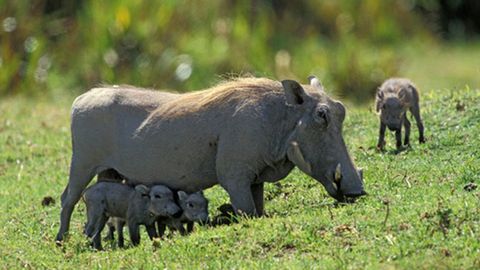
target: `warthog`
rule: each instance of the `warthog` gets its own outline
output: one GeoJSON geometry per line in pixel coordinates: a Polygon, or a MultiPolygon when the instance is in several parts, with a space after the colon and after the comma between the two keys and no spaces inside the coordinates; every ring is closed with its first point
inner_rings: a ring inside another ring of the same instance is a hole
{"type": "Polygon", "coordinates": [[[72,157],[69,180],[62,197],[61,223],[56,239],[60,242],[68,230],[72,212],[83,191],[94,176],[106,170],[113,169],[125,178],[129,184],[163,184],[175,190],[182,190],[191,193],[219,184],[227,191],[235,211],[253,216],[264,214],[263,182],[274,182],[285,178],[295,166],[322,183],[329,195],[340,201],[365,195],[363,183],[349,155],[342,135],[345,107],[339,102],[327,97],[317,78],[311,78],[311,85],[302,85],[292,80],[276,81],[263,78],[241,78],[220,84],[210,89],[191,93],[177,94],[119,87],[96,88],[76,98],[72,107],[72,157]],[[337,185],[334,180],[335,169],[341,163],[341,181],[337,185]]]}
{"type": "Polygon", "coordinates": [[[85,227],[85,234],[89,237],[93,237],[93,246],[97,249],[101,249],[101,233],[109,217],[116,217],[118,226],[117,228],[119,235],[119,246],[123,248],[123,225],[127,222],[131,241],[135,246],[140,243],[139,225],[145,225],[150,238],[157,237],[155,226],[156,218],[163,217],[167,218],[174,215],[182,211],[175,202],[172,191],[167,187],[160,185],[156,185],[151,188],[142,185],[138,185],[134,188],[124,184],[109,182],[100,182],[86,189],[83,195],[87,210],[87,223],[85,227]]]}
{"type": "Polygon", "coordinates": [[[424,127],[420,116],[419,95],[417,90],[411,81],[407,79],[397,78],[393,78],[385,81],[379,88],[376,95],[376,111],[380,113],[380,126],[379,137],[377,145],[378,149],[383,150],[385,145],[384,135],[385,136],[386,127],[395,132],[397,149],[401,149],[402,145],[402,134],[401,136],[402,124],[405,128],[405,132],[404,145],[409,145],[410,129],[411,125],[405,112],[409,109],[416,121],[419,132],[419,142],[424,144],[424,127]]]}
{"type": "Polygon", "coordinates": [[[167,226],[170,230],[178,230],[182,236],[193,231],[194,222],[197,222],[201,224],[206,224],[209,222],[208,217],[208,201],[205,197],[202,191],[197,192],[190,194],[188,194],[183,191],[178,191],[178,203],[182,211],[181,216],[177,217],[159,218],[158,223],[159,237],[163,236],[167,226]],[[186,224],[187,229],[185,230],[184,224],[186,224]]]}

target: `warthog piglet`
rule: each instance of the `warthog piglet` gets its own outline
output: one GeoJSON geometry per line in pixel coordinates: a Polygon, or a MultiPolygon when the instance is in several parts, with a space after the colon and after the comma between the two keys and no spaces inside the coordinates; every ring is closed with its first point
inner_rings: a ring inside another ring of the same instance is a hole
{"type": "Polygon", "coordinates": [[[383,150],[385,145],[384,137],[387,126],[390,130],[395,131],[397,149],[401,149],[402,145],[402,138],[401,131],[403,125],[405,128],[405,132],[404,145],[409,145],[410,129],[411,125],[406,113],[408,109],[415,119],[419,132],[419,142],[424,144],[424,127],[420,116],[419,95],[417,90],[411,81],[407,79],[397,78],[393,78],[385,81],[379,88],[376,95],[376,111],[380,113],[380,128],[377,146],[378,149],[383,150]]]}
{"type": "Polygon", "coordinates": [[[158,218],[159,235],[162,236],[164,235],[165,229],[168,226],[170,230],[178,230],[181,235],[185,235],[193,230],[193,225],[195,221],[201,224],[205,224],[209,221],[208,214],[208,201],[204,195],[201,191],[189,194],[183,191],[179,191],[178,194],[179,204],[182,210],[182,214],[176,217],[162,218],[158,218]],[[186,231],[185,229],[184,224],[188,225],[186,231]]]}
{"type": "Polygon", "coordinates": [[[150,188],[144,185],[138,185],[134,188],[124,184],[111,182],[99,182],[86,190],[83,197],[87,208],[87,223],[85,229],[85,234],[89,237],[93,237],[93,246],[97,249],[101,249],[101,233],[109,217],[121,218],[117,221],[120,225],[118,229],[119,237],[122,241],[119,245],[123,245],[123,224],[127,223],[131,240],[134,246],[140,243],[139,225],[145,225],[150,238],[157,237],[155,226],[155,222],[158,217],[166,217],[173,216],[179,213],[180,209],[174,199],[173,192],[165,186],[157,185],[150,188]]]}

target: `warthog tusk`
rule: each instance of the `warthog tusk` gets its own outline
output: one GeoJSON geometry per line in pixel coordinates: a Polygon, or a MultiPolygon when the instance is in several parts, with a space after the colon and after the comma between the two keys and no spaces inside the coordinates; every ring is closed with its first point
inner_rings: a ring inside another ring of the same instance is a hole
{"type": "Polygon", "coordinates": [[[339,162],[338,165],[336,167],[335,174],[334,178],[335,182],[339,183],[342,177],[341,170],[341,165],[339,162]]]}
{"type": "Polygon", "coordinates": [[[312,174],[311,166],[304,158],[299,146],[297,142],[294,141],[290,143],[290,146],[287,151],[287,154],[289,158],[295,165],[299,167],[299,169],[310,175],[312,174]]]}

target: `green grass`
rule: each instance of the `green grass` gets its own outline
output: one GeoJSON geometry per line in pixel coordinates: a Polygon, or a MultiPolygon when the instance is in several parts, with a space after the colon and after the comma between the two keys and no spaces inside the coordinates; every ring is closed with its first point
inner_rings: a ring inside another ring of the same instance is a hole
{"type": "MultiPolygon", "coordinates": [[[[354,204],[335,205],[321,185],[297,170],[278,184],[267,184],[266,191],[268,217],[242,220],[238,224],[213,228],[197,228],[190,236],[169,238],[153,245],[143,231],[141,246],[122,250],[104,242],[105,252],[92,251],[81,232],[85,217],[84,204],[80,202],[72,218],[70,238],[62,248],[56,247],[53,240],[58,228],[60,207],[58,199],[66,184],[70,155],[69,110],[71,99],[52,101],[32,101],[19,97],[0,101],[0,267],[5,269],[18,268],[83,268],[135,268],[144,269],[159,268],[197,269],[201,268],[238,269],[311,269],[480,269],[480,188],[470,192],[463,190],[466,183],[473,182],[480,185],[480,104],[480,90],[463,88],[458,90],[422,90],[422,111],[426,128],[427,143],[419,146],[417,129],[412,127],[412,148],[397,155],[393,153],[394,139],[391,133],[387,135],[387,152],[379,153],[374,150],[378,126],[377,115],[369,108],[350,108],[346,119],[344,136],[357,165],[363,167],[368,195],[354,204]],[[42,206],[41,201],[44,196],[52,196],[57,202],[52,206],[42,206]],[[456,111],[457,103],[464,105],[464,111],[456,111]]],[[[211,203],[210,212],[215,215],[216,207],[228,200],[224,191],[216,187],[205,192],[211,203]]]]}
{"type": "Polygon", "coordinates": [[[438,89],[435,91],[446,89],[463,89],[465,85],[469,85],[473,88],[480,88],[480,62],[477,60],[480,59],[480,52],[478,42],[473,42],[464,44],[460,43],[446,44],[439,46],[430,43],[424,44],[413,43],[402,50],[401,54],[404,60],[402,67],[399,73],[400,76],[408,77],[414,81],[421,91],[429,89],[438,89]]]}

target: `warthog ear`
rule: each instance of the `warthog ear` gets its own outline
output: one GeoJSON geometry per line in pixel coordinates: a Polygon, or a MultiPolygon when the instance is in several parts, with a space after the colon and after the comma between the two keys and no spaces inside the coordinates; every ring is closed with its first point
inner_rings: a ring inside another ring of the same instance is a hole
{"type": "Polygon", "coordinates": [[[380,88],[377,89],[376,98],[376,112],[379,112],[381,107],[382,102],[384,98],[384,95],[383,90],[382,92],[380,88]]]}
{"type": "Polygon", "coordinates": [[[323,86],[320,81],[316,76],[312,75],[311,74],[308,78],[309,81],[311,86],[315,88],[321,93],[325,92],[323,86]]]}
{"type": "Polygon", "coordinates": [[[177,192],[178,196],[180,201],[185,201],[187,199],[188,195],[187,193],[181,190],[177,192]]]}
{"type": "Polygon", "coordinates": [[[301,85],[297,82],[293,80],[284,80],[281,82],[285,92],[287,104],[292,105],[298,105],[303,104],[307,95],[305,91],[301,85]]]}
{"type": "MultiPolygon", "coordinates": [[[[402,88],[398,93],[398,97],[402,105],[402,106],[407,107],[409,106],[410,99],[409,101],[408,96],[408,90],[406,88],[402,88]]],[[[410,85],[409,87],[411,87],[410,85]]]]}
{"type": "Polygon", "coordinates": [[[306,161],[305,160],[299,146],[297,142],[293,141],[292,141],[289,146],[287,150],[287,155],[290,160],[291,161],[301,170],[309,175],[311,175],[312,171],[311,170],[311,165],[306,161]]]}
{"type": "Polygon", "coordinates": [[[147,186],[143,185],[140,184],[140,185],[135,186],[135,190],[138,192],[142,195],[148,195],[150,191],[150,190],[147,186]]]}
{"type": "Polygon", "coordinates": [[[398,93],[398,98],[403,101],[405,98],[407,94],[407,90],[405,88],[401,88],[398,93]]]}

